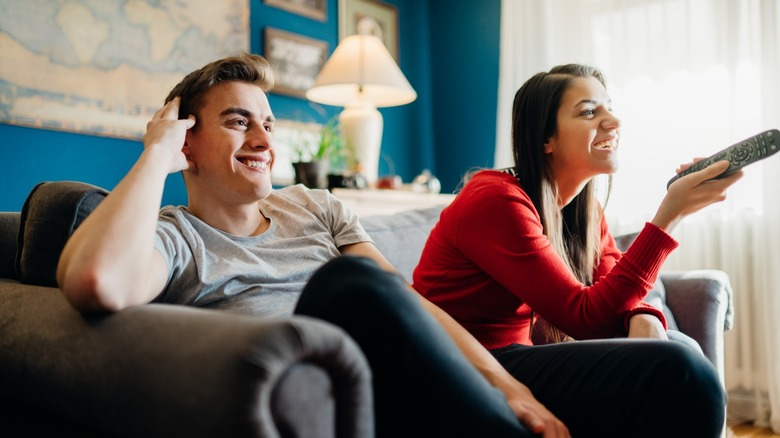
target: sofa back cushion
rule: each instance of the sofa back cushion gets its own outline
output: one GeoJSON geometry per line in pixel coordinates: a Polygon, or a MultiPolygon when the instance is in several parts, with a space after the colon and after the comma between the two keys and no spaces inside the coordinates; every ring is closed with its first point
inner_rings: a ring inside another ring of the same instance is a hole
{"type": "Polygon", "coordinates": [[[108,192],[102,188],[79,182],[60,181],[62,182],[42,182],[35,186],[24,203],[20,218],[15,265],[17,279],[23,283],[56,287],[56,268],[63,248],[68,238],[86,217],[104,199],[108,192]]]}
{"type": "Polygon", "coordinates": [[[370,216],[360,220],[362,225],[374,241],[377,247],[382,253],[404,277],[408,282],[412,283],[412,273],[418,262],[429,233],[438,220],[444,205],[402,212],[390,215],[370,216]]]}

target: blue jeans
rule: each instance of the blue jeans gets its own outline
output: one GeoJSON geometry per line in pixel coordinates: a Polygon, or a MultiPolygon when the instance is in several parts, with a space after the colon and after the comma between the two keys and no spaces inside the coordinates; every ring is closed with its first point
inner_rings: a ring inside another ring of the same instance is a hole
{"type": "MultiPolygon", "coordinates": [[[[516,418],[500,392],[491,386],[461,354],[454,342],[438,323],[419,303],[419,297],[407,289],[402,277],[384,271],[368,259],[345,256],[329,262],[314,274],[301,295],[295,313],[320,318],[341,327],[358,343],[372,368],[377,437],[528,437],[533,436],[516,418]]],[[[568,426],[573,436],[716,436],[715,425],[722,426],[725,408],[725,396],[714,369],[701,354],[681,344],[670,342],[612,340],[570,343],[535,347],[513,345],[491,352],[513,375],[530,388],[536,397],[568,426]],[[686,422],[695,432],[685,434],[686,422]]]]}

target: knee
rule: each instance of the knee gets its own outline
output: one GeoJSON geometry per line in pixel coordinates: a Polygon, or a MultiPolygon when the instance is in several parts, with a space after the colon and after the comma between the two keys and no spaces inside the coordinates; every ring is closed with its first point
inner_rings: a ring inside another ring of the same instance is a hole
{"type": "Polygon", "coordinates": [[[329,306],[339,303],[343,306],[364,309],[379,306],[386,307],[389,303],[394,306],[412,298],[412,294],[407,291],[406,284],[401,276],[384,270],[375,262],[369,258],[356,256],[340,256],[328,262],[315,272],[306,285],[299,300],[299,309],[303,303],[310,302],[329,306]]]}
{"type": "Polygon", "coordinates": [[[667,386],[670,392],[668,400],[675,400],[681,409],[692,416],[699,415],[702,419],[715,420],[713,424],[720,424],[725,418],[726,394],[716,369],[703,354],[685,345],[669,342],[660,366],[662,370],[659,377],[668,379],[667,386]]]}
{"type": "Polygon", "coordinates": [[[323,287],[331,289],[340,289],[345,292],[352,291],[380,290],[405,288],[405,282],[400,275],[384,270],[372,259],[360,256],[344,255],[331,260],[318,269],[309,281],[307,286],[323,287]]]}

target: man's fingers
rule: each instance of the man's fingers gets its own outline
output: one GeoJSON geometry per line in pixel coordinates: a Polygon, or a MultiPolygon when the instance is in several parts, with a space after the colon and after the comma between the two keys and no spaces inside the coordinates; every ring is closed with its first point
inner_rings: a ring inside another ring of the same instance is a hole
{"type": "Polygon", "coordinates": [[[152,119],[153,120],[161,120],[163,119],[174,120],[178,119],[178,116],[180,104],[180,97],[176,97],[170,101],[162,107],[156,111],[152,119]]]}

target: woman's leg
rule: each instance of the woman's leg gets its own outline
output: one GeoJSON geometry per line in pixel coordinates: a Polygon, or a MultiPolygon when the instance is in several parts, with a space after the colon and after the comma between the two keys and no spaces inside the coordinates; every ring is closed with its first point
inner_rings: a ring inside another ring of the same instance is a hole
{"type": "Polygon", "coordinates": [[[417,296],[407,288],[401,277],[384,271],[369,259],[345,256],[329,262],[314,274],[300,297],[295,313],[320,318],[341,327],[355,339],[365,354],[372,368],[377,428],[377,435],[381,437],[478,437],[531,436],[514,415],[502,394],[491,386],[464,357],[447,333],[422,307],[417,296]]]}
{"type": "Polygon", "coordinates": [[[601,341],[585,341],[529,347],[514,345],[492,351],[498,360],[519,380],[526,384],[540,401],[566,424],[573,436],[628,437],[718,437],[722,431],[725,411],[726,396],[715,369],[702,354],[689,346],[677,342],[646,340],[605,340],[601,341]]]}

